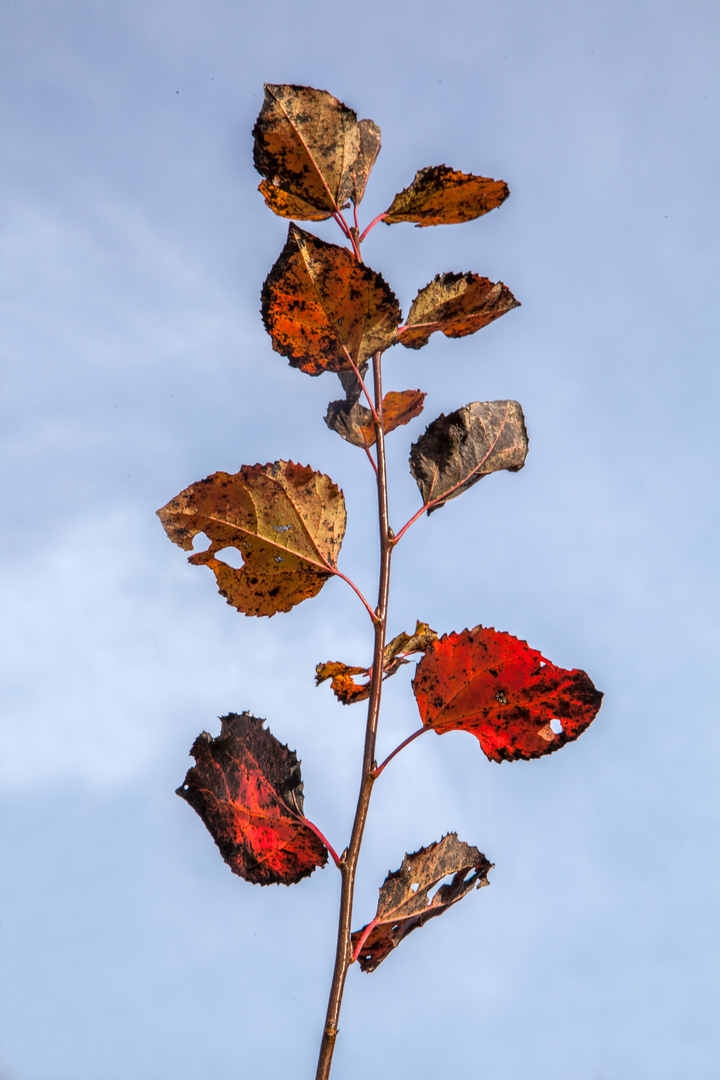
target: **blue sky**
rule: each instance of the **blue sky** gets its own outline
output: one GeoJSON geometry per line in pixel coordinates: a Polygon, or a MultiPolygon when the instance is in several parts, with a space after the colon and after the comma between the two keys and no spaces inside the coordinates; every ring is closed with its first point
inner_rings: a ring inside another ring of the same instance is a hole
{"type": "MultiPolygon", "coordinates": [[[[475,400],[519,399],[527,417],[531,451],[521,474],[497,474],[411,529],[394,563],[390,633],[411,629],[418,617],[443,633],[483,623],[517,635],[562,666],[584,668],[607,697],[597,721],[579,741],[543,761],[492,766],[465,734],[416,740],[377,782],[358,883],[355,926],[373,916],[379,884],[404,855],[452,830],[495,862],[490,885],[409,939],[373,976],[350,970],[333,1073],[340,1080],[453,1070],[505,1080],[711,1080],[717,1063],[717,548],[718,7],[708,1],[477,4],[280,2],[264,7],[212,0],[10,3],[0,2],[0,258],[3,527],[0,800],[0,1077],[4,1080],[192,1080],[313,1075],[331,972],[339,882],[331,866],[292,888],[256,888],[231,875],[196,816],[176,795],[195,736],[229,710],[251,710],[302,758],[307,811],[339,850],[347,841],[358,779],[363,707],[342,708],[312,679],[319,660],[369,661],[370,632],[362,607],[339,580],[286,616],[245,620],[221,601],[210,576],[168,543],[153,512],[190,483],[216,471],[285,457],[327,472],[344,488],[350,517],[340,567],[373,594],[377,557],[370,471],[362,453],[331,434],[321,420],[338,380],[303,376],[272,351],[259,316],[259,287],[283,246],[287,227],[258,196],[250,133],[268,81],[323,87],[381,126],[384,144],[360,211],[367,224],[423,166],[439,164],[507,180],[513,194],[499,210],[467,226],[375,228],[363,247],[364,260],[388,279],[406,313],[414,294],[438,272],[471,270],[508,284],[523,306],[474,336],[387,354],[385,388],[427,390],[425,414],[390,438],[392,520],[401,525],[420,504],[406,465],[409,446],[433,417],[475,400]]],[[[408,669],[388,683],[379,743],[383,756],[418,725],[408,669]]],[[[318,235],[341,242],[329,224],[318,235]]]]}

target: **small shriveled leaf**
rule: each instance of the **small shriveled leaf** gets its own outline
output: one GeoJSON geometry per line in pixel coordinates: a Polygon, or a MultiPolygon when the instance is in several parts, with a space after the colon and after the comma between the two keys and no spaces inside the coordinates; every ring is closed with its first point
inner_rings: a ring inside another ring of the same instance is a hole
{"type": "Polygon", "coordinates": [[[431,283],[419,291],[411,306],[405,326],[400,331],[399,342],[409,348],[418,349],[427,344],[433,332],[438,331],[451,338],[459,338],[475,332],[514,308],[521,305],[502,282],[495,283],[474,273],[447,273],[436,277],[431,283]]]}
{"type": "Polygon", "coordinates": [[[401,314],[397,299],[381,276],[357,260],[349,250],[323,241],[291,223],[283,251],[267,277],[262,290],[262,316],[274,350],[289,359],[290,364],[311,375],[318,375],[325,371],[353,371],[353,363],[359,368],[377,350],[383,351],[395,342],[401,314]]]}
{"type": "Polygon", "coordinates": [[[203,532],[211,542],[208,550],[194,554],[187,560],[193,565],[208,565],[215,573],[220,593],[243,614],[268,616],[287,611],[305,599],[315,596],[337,568],[337,558],[345,531],[346,515],[343,495],[330,478],[305,466],[283,461],[263,465],[243,466],[237,474],[218,472],[184,490],[157,513],[170,539],[185,550],[191,550],[195,536],[203,532]],[[230,547],[241,552],[245,564],[238,570],[215,556],[230,547]]]}
{"type": "MultiPolygon", "coordinates": [[[[357,401],[353,403],[347,399],[330,402],[325,418],[326,425],[347,441],[362,448],[368,448],[376,442],[375,428],[370,410],[357,401]]],[[[409,390],[402,392],[389,391],[383,398],[383,430],[385,434],[400,426],[408,423],[422,412],[423,404],[426,394],[418,390],[409,390]]]]}
{"type": "MultiPolygon", "coordinates": [[[[370,693],[370,681],[373,668],[352,667],[340,662],[327,662],[316,666],[316,686],[331,678],[331,687],[337,698],[345,705],[367,699],[370,693]],[[368,680],[364,683],[359,683],[354,680],[353,675],[362,675],[368,680]]],[[[398,635],[384,648],[383,679],[387,678],[394,674],[401,666],[409,662],[406,657],[414,653],[425,651],[433,641],[437,640],[437,634],[427,624],[417,621],[414,633],[410,635],[404,632],[398,635]]]]}
{"type": "Polygon", "coordinates": [[[491,628],[477,627],[471,630],[445,635],[430,646],[417,666],[413,687],[423,724],[440,734],[456,730],[465,730],[475,735],[488,759],[496,761],[538,758],[552,752],[579,737],[596,716],[603,698],[584,671],[560,669],[520,639],[491,628]]]}
{"type": "Polygon", "coordinates": [[[255,167],[265,179],[259,188],[267,204],[277,215],[305,220],[322,220],[341,210],[349,198],[357,205],[362,199],[369,175],[380,148],[380,129],[370,120],[358,121],[356,113],[326,91],[288,84],[265,86],[265,100],[253,130],[255,167]]]}
{"type": "Polygon", "coordinates": [[[231,713],[221,719],[221,734],[214,738],[204,731],[196,740],[190,752],[196,763],[187,773],[184,783],[176,791],[198,813],[232,871],[254,884],[294,884],[327,862],[327,848],[308,824],[303,812],[303,788],[299,762],[295,753],[284,746],[263,726],[263,721],[245,712],[241,714],[231,713]]]}
{"type": "Polygon", "coordinates": [[[417,483],[425,505],[431,504],[428,514],[468,489],[489,473],[501,470],[516,472],[523,467],[528,449],[528,441],[522,409],[518,402],[510,400],[471,403],[446,416],[442,414],[428,426],[425,432],[411,447],[410,470],[417,483]]]}
{"type": "Polygon", "coordinates": [[[450,833],[438,842],[404,857],[400,870],[389,873],[380,891],[377,913],[372,922],[351,935],[352,945],[362,971],[372,972],[399,944],[410,933],[434,917],[440,915],[474,889],[488,884],[487,873],[493,866],[479,850],[460,841],[455,833],[450,833]],[[451,882],[441,885],[431,897],[430,892],[443,878],[451,875],[451,882]]]}
{"type": "Polygon", "coordinates": [[[383,219],[387,225],[402,222],[414,222],[419,227],[443,224],[455,224],[472,220],[498,207],[510,194],[506,182],[462,173],[442,165],[419,170],[411,184],[396,196],[383,219]]]}

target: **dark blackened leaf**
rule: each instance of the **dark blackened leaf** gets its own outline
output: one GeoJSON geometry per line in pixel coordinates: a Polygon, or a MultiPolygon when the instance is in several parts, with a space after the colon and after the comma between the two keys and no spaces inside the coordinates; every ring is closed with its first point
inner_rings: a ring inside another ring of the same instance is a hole
{"type": "Polygon", "coordinates": [[[363,971],[371,972],[414,930],[424,925],[428,920],[441,914],[473,890],[489,884],[487,875],[492,865],[478,849],[459,841],[455,833],[450,833],[438,842],[404,857],[400,870],[389,873],[380,891],[377,913],[373,921],[351,935],[353,950],[363,971]],[[442,885],[430,897],[430,893],[444,877],[452,875],[452,881],[442,885]]]}
{"type": "Polygon", "coordinates": [[[499,206],[510,195],[506,182],[462,173],[442,165],[419,170],[411,184],[396,196],[383,219],[388,225],[400,222],[414,222],[418,227],[445,224],[463,223],[478,217],[499,206]]]}
{"type": "Polygon", "coordinates": [[[358,121],[356,113],[326,91],[294,85],[266,85],[264,103],[253,130],[255,167],[265,179],[259,188],[269,206],[277,215],[304,220],[322,220],[341,210],[349,198],[357,205],[362,199],[369,175],[380,148],[380,129],[370,120],[358,121]]]}
{"type": "Polygon", "coordinates": [[[157,513],[169,538],[185,550],[191,550],[195,536],[203,532],[211,542],[208,550],[190,555],[190,564],[208,566],[215,574],[219,590],[228,603],[247,615],[268,616],[287,611],[305,599],[315,596],[337,569],[337,559],[345,532],[346,516],[343,494],[329,477],[306,466],[281,461],[263,465],[243,466],[237,474],[218,472],[184,490],[157,513]],[[242,554],[244,565],[238,570],[217,557],[226,548],[235,548],[242,554]]]}
{"type": "Polygon", "coordinates": [[[430,505],[429,513],[469,488],[484,476],[499,470],[517,471],[523,467],[528,449],[528,440],[522,410],[518,402],[509,400],[472,403],[448,415],[443,414],[430,424],[424,433],[411,447],[410,470],[418,485],[425,505],[430,505]]]}
{"type": "Polygon", "coordinates": [[[459,338],[473,333],[519,305],[519,303],[503,283],[493,283],[488,279],[472,273],[459,274],[448,273],[438,276],[428,285],[420,291],[413,302],[405,325],[400,331],[399,342],[409,348],[418,349],[427,344],[432,333],[439,330],[448,337],[459,338]]]}
{"type": "Polygon", "coordinates": [[[386,349],[396,341],[401,314],[397,299],[381,276],[357,260],[348,249],[327,243],[291,223],[285,247],[264,283],[262,291],[262,314],[265,327],[271,337],[273,349],[289,359],[291,365],[311,375],[318,375],[325,371],[353,373],[353,363],[360,369],[372,354],[386,349]]]}
{"type": "MultiPolygon", "coordinates": [[[[377,440],[371,411],[357,401],[353,403],[346,399],[329,403],[324,423],[347,441],[360,447],[369,448],[377,440]]],[[[385,434],[400,426],[408,423],[422,412],[425,394],[417,389],[401,392],[390,391],[383,397],[383,430],[385,434]]]]}
{"type": "Polygon", "coordinates": [[[241,714],[231,713],[221,719],[221,734],[214,738],[204,731],[196,740],[190,752],[196,763],[177,792],[198,813],[233,872],[255,884],[294,884],[327,862],[327,848],[308,824],[303,812],[304,801],[300,767],[296,754],[283,745],[264,727],[262,720],[245,712],[241,714]]]}
{"type": "Polygon", "coordinates": [[[478,626],[471,630],[446,635],[431,644],[417,666],[413,687],[423,724],[440,734],[463,729],[475,735],[488,759],[496,761],[538,758],[554,752],[583,733],[598,713],[603,697],[583,670],[559,668],[518,638],[491,628],[478,626]]]}

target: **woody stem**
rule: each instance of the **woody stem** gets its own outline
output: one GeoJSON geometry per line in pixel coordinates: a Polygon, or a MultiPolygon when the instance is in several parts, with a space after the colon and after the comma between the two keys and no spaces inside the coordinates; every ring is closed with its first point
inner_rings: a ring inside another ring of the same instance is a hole
{"type": "Polygon", "coordinates": [[[359,855],[374,781],[375,749],[382,689],[383,664],[386,632],[391,559],[393,546],[389,524],[386,461],[382,417],[381,352],[373,355],[374,394],[377,416],[374,420],[377,454],[377,486],[380,541],[380,565],[378,603],[376,613],[372,676],[367,719],[360,789],[350,842],[340,864],[342,884],[335,965],[315,1080],[325,1080],[329,1077],[338,1028],[339,1015],[347,972],[352,959],[351,928],[354,888],[359,855]]]}

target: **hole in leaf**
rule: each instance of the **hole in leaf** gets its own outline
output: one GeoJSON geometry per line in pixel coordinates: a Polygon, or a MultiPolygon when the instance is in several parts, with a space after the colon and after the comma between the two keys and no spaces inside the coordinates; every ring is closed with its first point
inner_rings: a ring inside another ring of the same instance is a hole
{"type": "Polygon", "coordinates": [[[227,547],[216,553],[216,557],[220,559],[229,566],[236,569],[242,569],[244,562],[241,552],[237,549],[232,547],[227,547]]]}
{"type": "Polygon", "coordinates": [[[557,718],[553,718],[550,722],[550,726],[554,734],[558,734],[562,733],[563,729],[561,721],[557,718]]]}
{"type": "Polygon", "coordinates": [[[412,883],[410,887],[410,891],[412,892],[416,892],[417,891],[419,887],[418,883],[412,883]]]}
{"type": "Polygon", "coordinates": [[[292,529],[292,523],[287,525],[277,525],[273,526],[276,532],[284,533],[292,529]]]}

